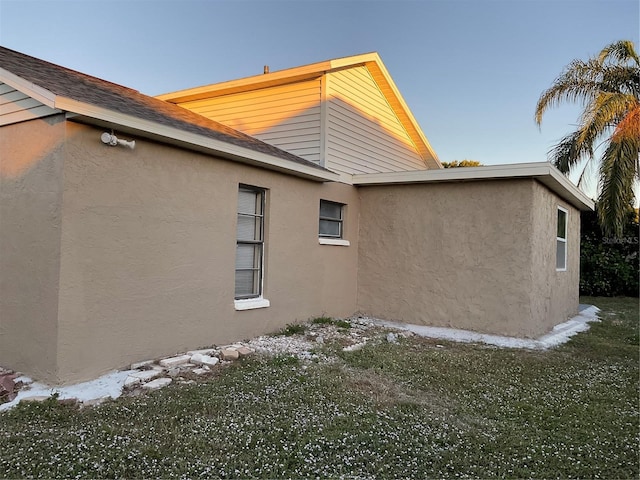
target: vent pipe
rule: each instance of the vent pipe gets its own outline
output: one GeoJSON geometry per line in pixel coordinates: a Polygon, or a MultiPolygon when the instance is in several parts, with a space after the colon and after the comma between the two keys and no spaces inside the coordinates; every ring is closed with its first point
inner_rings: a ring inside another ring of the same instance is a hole
{"type": "Polygon", "coordinates": [[[268,74],[269,72],[269,67],[268,65],[264,65],[264,69],[263,72],[264,74],[268,74]]]}

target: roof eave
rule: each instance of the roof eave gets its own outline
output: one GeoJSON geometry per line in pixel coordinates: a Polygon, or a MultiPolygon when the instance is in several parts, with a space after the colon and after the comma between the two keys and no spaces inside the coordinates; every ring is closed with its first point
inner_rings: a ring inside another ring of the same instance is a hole
{"type": "Polygon", "coordinates": [[[338,181],[340,175],[309,166],[296,164],[278,157],[212,138],[138,118],[62,97],[55,97],[55,108],[81,116],[74,119],[86,123],[95,123],[102,126],[109,124],[112,129],[114,124],[133,132],[169,143],[219,156],[228,159],[276,171],[318,182],[338,181]]]}
{"type": "Polygon", "coordinates": [[[578,209],[586,211],[594,209],[594,201],[587,196],[574,185],[558,170],[548,162],[531,163],[457,168],[434,170],[365,174],[353,175],[352,181],[353,185],[364,187],[368,186],[452,182],[531,178],[540,182],[578,209]]]}

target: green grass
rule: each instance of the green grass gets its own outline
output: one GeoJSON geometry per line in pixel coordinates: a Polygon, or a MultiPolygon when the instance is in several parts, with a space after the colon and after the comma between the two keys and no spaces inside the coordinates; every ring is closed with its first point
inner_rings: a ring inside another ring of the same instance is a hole
{"type": "Polygon", "coordinates": [[[603,321],[559,348],[542,353],[403,337],[398,345],[381,342],[350,353],[337,349],[339,360],[331,363],[304,363],[294,357],[250,358],[225,369],[216,378],[190,385],[172,385],[152,394],[126,398],[82,410],[53,401],[24,404],[0,416],[0,477],[109,477],[306,478],[310,477],[385,478],[496,478],[639,478],[638,299],[582,299],[603,309],[603,321]]]}

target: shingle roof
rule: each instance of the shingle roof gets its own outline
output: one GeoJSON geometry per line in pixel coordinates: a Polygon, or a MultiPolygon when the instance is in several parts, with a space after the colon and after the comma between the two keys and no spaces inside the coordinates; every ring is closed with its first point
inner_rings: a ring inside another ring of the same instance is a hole
{"type": "Polygon", "coordinates": [[[316,164],[207,118],[178,106],[143,94],[136,90],[116,84],[23,54],[0,46],[0,68],[1,68],[56,95],[87,104],[199,135],[232,144],[323,171],[328,171],[316,164]]]}

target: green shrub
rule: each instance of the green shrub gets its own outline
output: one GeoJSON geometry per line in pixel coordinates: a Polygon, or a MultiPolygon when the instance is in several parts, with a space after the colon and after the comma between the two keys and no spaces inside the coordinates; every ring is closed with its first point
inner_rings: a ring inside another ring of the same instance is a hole
{"type": "Polygon", "coordinates": [[[299,334],[303,334],[306,329],[306,325],[302,324],[295,324],[291,323],[293,324],[289,324],[284,328],[275,334],[277,335],[288,336],[299,334]]]}
{"type": "Polygon", "coordinates": [[[637,215],[634,211],[629,213],[629,217],[621,237],[610,237],[604,236],[598,224],[596,212],[583,212],[581,218],[581,245],[580,264],[581,268],[580,289],[580,295],[597,296],[632,296],[637,297],[639,293],[639,257],[638,253],[639,245],[639,236],[637,215]]]}
{"type": "Polygon", "coordinates": [[[324,325],[331,324],[333,323],[333,319],[331,317],[327,317],[323,316],[324,317],[319,317],[312,319],[311,323],[315,324],[324,325]]]}

